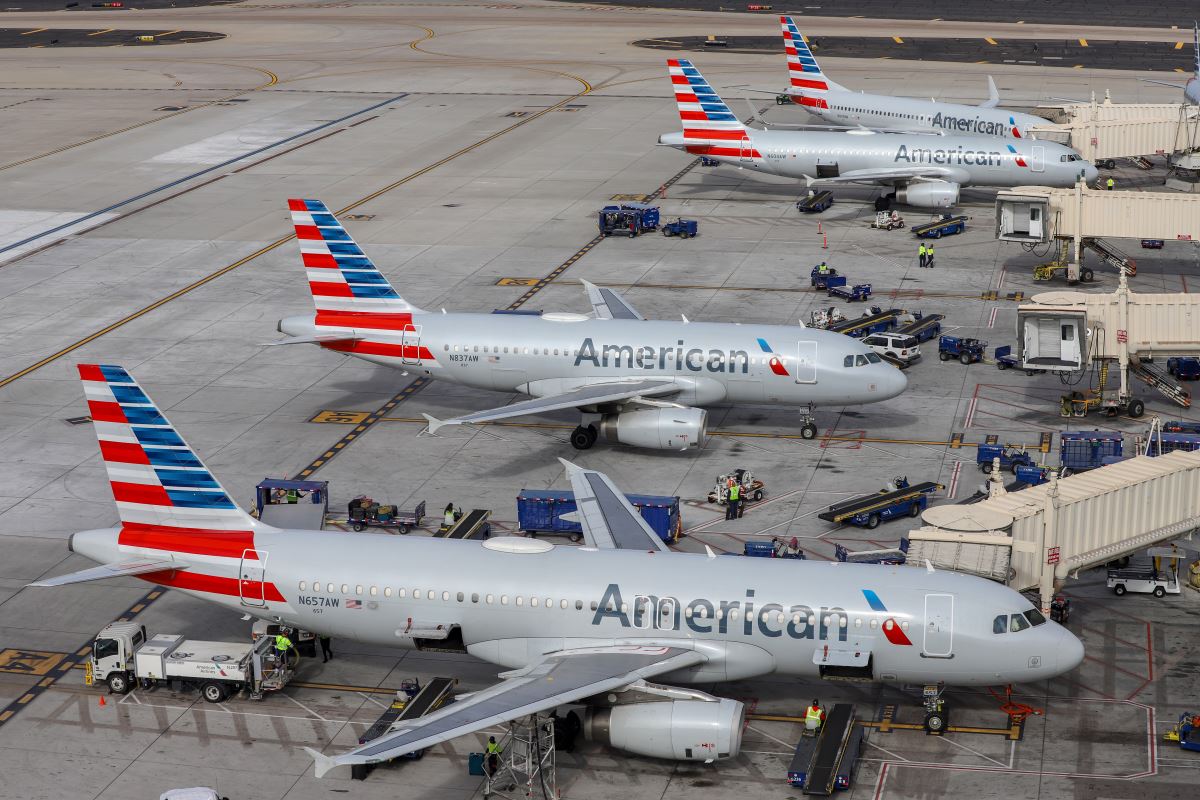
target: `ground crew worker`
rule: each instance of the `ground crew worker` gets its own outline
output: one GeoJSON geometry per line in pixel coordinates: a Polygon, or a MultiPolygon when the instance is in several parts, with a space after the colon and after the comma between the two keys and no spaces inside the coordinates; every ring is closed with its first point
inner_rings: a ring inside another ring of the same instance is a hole
{"type": "Polygon", "coordinates": [[[1106,181],[1106,189],[1111,192],[1115,186],[1115,180],[1110,176],[1106,181]]]}
{"type": "Polygon", "coordinates": [[[453,527],[455,523],[455,510],[452,502],[445,507],[443,522],[443,528],[448,529],[453,527]]]}
{"type": "Polygon", "coordinates": [[[825,711],[820,707],[818,699],[814,699],[811,706],[806,710],[805,719],[805,725],[807,731],[818,731],[825,720],[825,711]]]}
{"type": "Polygon", "coordinates": [[[485,753],[488,772],[489,776],[494,776],[498,769],[498,759],[501,749],[494,736],[490,736],[487,744],[485,753]]]}
{"type": "Polygon", "coordinates": [[[726,519],[737,519],[740,515],[739,511],[741,502],[740,492],[741,494],[741,487],[739,483],[735,482],[728,487],[727,510],[727,514],[726,519]]]}
{"type": "Polygon", "coordinates": [[[926,266],[929,268],[934,268],[935,264],[934,263],[935,258],[934,253],[934,246],[930,243],[926,248],[926,266]]]}
{"type": "Polygon", "coordinates": [[[823,276],[829,274],[829,269],[826,262],[822,261],[818,267],[819,274],[823,276]]]}
{"type": "Polygon", "coordinates": [[[919,247],[918,253],[919,257],[919,266],[922,268],[926,267],[927,255],[927,248],[924,242],[922,242],[919,247]]]}
{"type": "Polygon", "coordinates": [[[287,666],[288,652],[293,646],[292,641],[285,635],[281,633],[275,637],[275,645],[278,665],[282,668],[287,666]]]}
{"type": "Polygon", "coordinates": [[[333,656],[331,648],[331,638],[322,634],[319,638],[322,651],[323,663],[333,659],[333,656]]]}

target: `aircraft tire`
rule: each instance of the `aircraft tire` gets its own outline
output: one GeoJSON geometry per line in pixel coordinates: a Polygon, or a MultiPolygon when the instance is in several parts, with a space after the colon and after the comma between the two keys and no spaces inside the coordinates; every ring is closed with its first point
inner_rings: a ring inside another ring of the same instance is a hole
{"type": "Polygon", "coordinates": [[[942,732],[946,726],[946,721],[944,715],[938,712],[931,712],[925,716],[924,726],[927,732],[942,732]]]}
{"type": "Polygon", "coordinates": [[[801,429],[801,438],[810,440],[815,438],[817,433],[817,429],[814,423],[810,422],[806,422],[801,429]]]}
{"type": "Polygon", "coordinates": [[[586,450],[591,448],[595,442],[595,434],[589,431],[590,425],[587,429],[583,426],[577,426],[572,432],[570,436],[571,445],[577,450],[586,450]]]}

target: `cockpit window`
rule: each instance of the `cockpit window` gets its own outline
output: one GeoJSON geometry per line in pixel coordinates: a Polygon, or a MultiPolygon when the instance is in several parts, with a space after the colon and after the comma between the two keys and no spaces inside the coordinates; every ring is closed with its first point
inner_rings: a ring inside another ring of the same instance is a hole
{"type": "Polygon", "coordinates": [[[1037,609],[1031,609],[1023,613],[1032,626],[1037,626],[1046,622],[1046,619],[1042,613],[1037,609]]]}
{"type": "Polygon", "coordinates": [[[856,356],[855,366],[863,366],[868,363],[867,356],[860,354],[856,356]]]}
{"type": "Polygon", "coordinates": [[[1004,614],[995,617],[993,624],[993,634],[1002,634],[1007,631],[1008,621],[1008,615],[1004,614]]]}
{"type": "Polygon", "coordinates": [[[881,357],[875,353],[871,352],[866,355],[866,357],[870,363],[881,363],[882,361],[881,357]]]}
{"type": "Polygon", "coordinates": [[[854,362],[855,358],[854,355],[847,355],[844,359],[844,367],[849,368],[854,366],[854,362]]]}
{"type": "Polygon", "coordinates": [[[1065,154],[1060,156],[1060,162],[1072,162],[1079,161],[1080,157],[1074,154],[1065,154]]]}
{"type": "Polygon", "coordinates": [[[1022,614],[1012,614],[1010,617],[1010,632],[1018,632],[1030,628],[1030,624],[1022,614]]]}

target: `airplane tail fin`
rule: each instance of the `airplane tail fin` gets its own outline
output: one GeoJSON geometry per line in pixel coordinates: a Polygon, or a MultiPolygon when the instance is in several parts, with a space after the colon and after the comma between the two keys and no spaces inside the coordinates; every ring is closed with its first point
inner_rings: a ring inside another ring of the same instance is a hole
{"type": "Polygon", "coordinates": [[[1000,102],[998,90],[992,76],[987,76],[989,89],[989,95],[988,100],[980,104],[979,108],[994,108],[998,106],[1000,102]]]}
{"type": "MultiPolygon", "coordinates": [[[[126,535],[159,543],[141,545],[155,549],[200,552],[193,547],[168,547],[171,529],[193,544],[208,539],[212,549],[224,548],[241,557],[240,544],[229,539],[227,535],[271,529],[239,508],[205,465],[126,370],[116,365],[80,364],[78,370],[124,532],[121,543],[127,544],[126,535]]],[[[246,536],[245,548],[253,549],[252,536],[246,536]]]]}
{"type": "Polygon", "coordinates": [[[700,155],[725,156],[739,156],[749,160],[760,157],[750,144],[751,130],[743,124],[689,60],[681,59],[669,59],[667,65],[683,127],[682,143],[687,151],[700,155]]]}
{"type": "Polygon", "coordinates": [[[780,18],[789,72],[790,88],[795,91],[802,91],[806,93],[822,93],[832,90],[845,90],[845,88],[829,79],[822,71],[804,36],[798,29],[791,16],[781,16],[780,18]]]}
{"type": "Polygon", "coordinates": [[[318,325],[323,311],[334,315],[372,313],[388,314],[421,313],[420,309],[405,301],[365,254],[325,204],[318,200],[290,199],[288,203],[318,316],[318,325]]]}

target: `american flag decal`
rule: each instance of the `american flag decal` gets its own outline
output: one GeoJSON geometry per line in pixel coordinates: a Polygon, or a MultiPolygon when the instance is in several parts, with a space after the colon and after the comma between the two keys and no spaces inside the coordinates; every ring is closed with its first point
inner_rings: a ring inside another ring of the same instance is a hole
{"type": "Polygon", "coordinates": [[[345,601],[345,607],[351,609],[362,609],[362,602],[354,599],[350,599],[345,601]]]}

